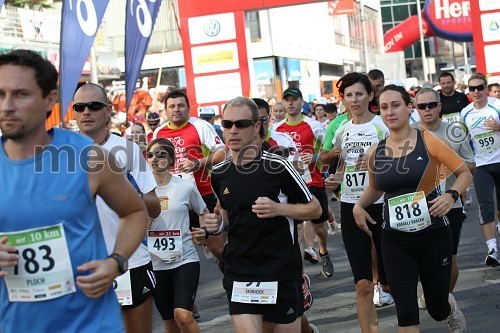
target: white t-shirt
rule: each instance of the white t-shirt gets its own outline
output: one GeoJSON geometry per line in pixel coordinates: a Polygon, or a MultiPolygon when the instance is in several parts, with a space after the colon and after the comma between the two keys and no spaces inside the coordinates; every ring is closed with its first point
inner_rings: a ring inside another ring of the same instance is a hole
{"type": "Polygon", "coordinates": [[[155,220],[149,230],[180,230],[182,239],[182,260],[176,262],[166,263],[155,255],[151,255],[154,270],[167,270],[176,268],[184,264],[194,262],[198,262],[199,258],[190,234],[189,211],[191,208],[197,213],[202,214],[206,206],[200,194],[195,185],[192,181],[183,179],[176,177],[172,177],[170,182],[165,186],[157,186],[156,193],[160,200],[162,209],[160,214],[155,220]]]}
{"type": "MultiPolygon", "coordinates": [[[[156,181],[150,168],[143,156],[140,147],[131,141],[113,134],[109,134],[109,139],[101,146],[106,150],[114,155],[118,167],[122,168],[132,176],[142,193],[146,194],[154,190],[156,186],[156,181]]],[[[117,214],[105,203],[101,197],[97,196],[96,203],[103,233],[108,253],[111,254],[114,249],[120,220],[117,214]]],[[[129,269],[139,267],[147,264],[151,261],[149,253],[145,245],[141,244],[129,259],[129,269]]],[[[120,196],[120,193],[115,194],[120,196]]]]}
{"type": "Polygon", "coordinates": [[[500,162],[500,131],[494,131],[485,129],[484,124],[485,120],[493,120],[499,123],[500,121],[500,100],[495,98],[488,98],[488,104],[483,108],[479,110],[474,108],[474,103],[470,104],[462,110],[460,114],[462,122],[465,124],[469,131],[471,144],[475,155],[476,166],[480,166],[492,164],[500,162]]]}
{"type": "MultiPolygon", "coordinates": [[[[333,144],[342,149],[342,157],[345,163],[344,180],[343,178],[341,201],[348,203],[356,203],[369,184],[368,171],[355,171],[354,167],[360,154],[366,155],[367,150],[370,146],[375,145],[380,141],[384,139],[389,135],[389,131],[379,116],[375,116],[370,122],[362,124],[353,124],[352,119],[340,127],[336,132],[333,140],[333,144]]],[[[383,203],[383,195],[375,203],[383,203]]]]}

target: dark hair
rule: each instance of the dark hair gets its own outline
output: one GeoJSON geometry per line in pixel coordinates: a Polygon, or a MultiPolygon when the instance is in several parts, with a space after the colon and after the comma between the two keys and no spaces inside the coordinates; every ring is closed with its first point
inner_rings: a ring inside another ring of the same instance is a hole
{"type": "Polygon", "coordinates": [[[319,104],[314,105],[313,111],[316,111],[316,108],[319,106],[323,107],[323,108],[326,113],[326,106],[327,105],[323,104],[317,103],[319,104]]]}
{"type": "Polygon", "coordinates": [[[136,123],[132,124],[132,126],[136,125],[140,127],[145,135],[145,133],[146,133],[144,125],[140,123],[136,123]]]}
{"type": "Polygon", "coordinates": [[[165,107],[167,104],[168,99],[172,98],[179,98],[183,97],[185,100],[188,107],[189,108],[190,106],[188,98],[186,94],[179,90],[174,90],[172,91],[166,95],[165,102],[165,107]]]}
{"type": "Polygon", "coordinates": [[[5,54],[0,54],[0,66],[5,65],[12,65],[26,67],[33,69],[37,84],[41,90],[43,98],[47,97],[50,92],[57,89],[58,74],[56,69],[49,61],[44,59],[37,53],[31,50],[17,49],[5,54]]]}
{"type": "Polygon", "coordinates": [[[175,148],[172,142],[169,140],[165,138],[156,138],[151,141],[148,145],[146,149],[146,153],[150,151],[153,145],[157,144],[168,153],[172,161],[172,165],[174,165],[176,161],[175,148]]]}
{"type": "Polygon", "coordinates": [[[88,88],[96,89],[99,93],[101,95],[102,101],[103,103],[110,104],[110,102],[107,96],[105,89],[100,85],[94,83],[88,82],[90,83],[86,83],[76,90],[78,91],[84,89],[90,89],[88,88]]]}
{"type": "Polygon", "coordinates": [[[402,95],[402,99],[404,100],[406,106],[412,103],[412,100],[410,94],[406,91],[404,87],[399,86],[399,85],[390,84],[386,86],[385,86],[381,93],[381,95],[387,91],[394,91],[398,92],[402,95]]]}
{"type": "Polygon", "coordinates": [[[264,99],[258,98],[252,98],[252,99],[257,105],[258,109],[265,109],[268,115],[270,114],[270,107],[268,103],[264,99]]]}
{"type": "Polygon", "coordinates": [[[331,103],[327,103],[324,108],[326,113],[330,113],[337,112],[337,108],[335,104],[331,103]]]}
{"type": "Polygon", "coordinates": [[[367,73],[369,79],[374,80],[380,79],[384,79],[384,74],[381,70],[377,69],[373,69],[369,71],[368,74],[367,73]]]}
{"type": "Polygon", "coordinates": [[[498,83],[491,83],[493,84],[489,84],[488,87],[488,91],[491,92],[492,88],[495,87],[500,87],[500,84],[498,83]]]}
{"type": "Polygon", "coordinates": [[[369,94],[373,91],[371,83],[367,75],[363,73],[356,72],[352,72],[345,75],[336,83],[336,87],[338,88],[340,96],[343,97],[345,89],[355,84],[356,83],[361,83],[365,88],[368,94],[369,94]]]}
{"type": "Polygon", "coordinates": [[[438,78],[438,82],[439,82],[441,78],[446,77],[450,77],[454,83],[455,81],[454,76],[449,72],[444,72],[440,74],[438,78]]]}

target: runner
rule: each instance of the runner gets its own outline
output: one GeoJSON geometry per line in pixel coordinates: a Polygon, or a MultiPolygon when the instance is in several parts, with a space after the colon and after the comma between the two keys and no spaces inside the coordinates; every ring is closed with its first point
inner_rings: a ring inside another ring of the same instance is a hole
{"type": "Polygon", "coordinates": [[[382,253],[385,270],[396,305],[398,321],[398,332],[419,332],[419,310],[417,304],[417,284],[419,277],[422,284],[429,314],[437,321],[446,319],[451,332],[465,332],[466,322],[452,294],[449,294],[452,250],[452,236],[446,216],[453,204],[466,189],[472,180],[472,176],[463,161],[442,139],[428,131],[422,131],[410,128],[408,118],[412,110],[410,94],[402,87],[388,84],[384,89],[380,97],[381,116],[390,131],[389,137],[367,151],[367,156],[369,175],[369,185],[354,207],[353,214],[360,229],[371,235],[369,225],[376,224],[375,219],[364,209],[384,195],[384,219],[382,235],[382,253]],[[458,177],[449,191],[442,194],[439,188],[439,167],[442,163],[458,177]]]}
{"type": "Polygon", "coordinates": [[[225,104],[222,124],[227,145],[231,150],[231,157],[215,166],[212,172],[212,184],[221,206],[221,214],[207,214],[206,222],[216,221],[228,223],[228,241],[224,253],[225,268],[223,284],[227,294],[230,312],[236,332],[261,332],[263,320],[274,324],[274,333],[300,333],[300,317],[303,311],[301,284],[301,265],[298,255],[297,230],[293,219],[304,220],[319,217],[320,204],[310,193],[302,179],[287,160],[280,156],[263,151],[255,143],[260,131],[259,113],[256,105],[250,98],[238,97],[225,104]]]}
{"type": "MultiPolygon", "coordinates": [[[[160,214],[160,203],[154,191],[156,182],[152,173],[143,156],[141,148],[135,143],[108,132],[107,125],[110,120],[112,108],[107,99],[105,91],[101,86],[91,83],[87,83],[79,88],[75,93],[73,107],[75,118],[81,134],[89,137],[115,157],[118,166],[127,176],[148,209],[149,217],[154,218],[160,214]]],[[[145,245],[141,243],[129,260],[129,270],[118,282],[119,288],[123,285],[129,297],[122,298],[119,294],[126,331],[132,333],[141,332],[148,333],[152,331],[152,311],[155,282],[153,275],[153,269],[150,256],[145,245]]],[[[120,225],[120,218],[99,196],[96,202],[108,253],[112,253],[115,246],[114,242],[120,225]]],[[[116,193],[117,197],[122,199],[122,194],[116,193]]]]}
{"type": "Polygon", "coordinates": [[[0,200],[0,219],[2,223],[0,238],[0,329],[2,333],[34,332],[124,332],[117,296],[111,287],[115,278],[127,270],[127,259],[139,245],[147,226],[147,214],[134,189],[116,169],[114,159],[89,139],[70,131],[55,129],[46,131],[45,122],[57,100],[57,72],[53,65],[35,52],[26,50],[16,50],[0,55],[0,128],[2,132],[0,151],[0,181],[2,185],[2,196],[0,200]],[[120,227],[112,254],[108,256],[103,238],[96,206],[96,195],[100,196],[121,216],[120,227]],[[118,200],[116,193],[123,195],[118,200]]]}
{"type": "Polygon", "coordinates": [[[488,253],[485,259],[485,264],[494,267],[500,265],[500,258],[496,236],[495,225],[500,226],[494,222],[500,218],[500,100],[487,96],[487,79],[481,74],[473,74],[468,81],[469,89],[473,102],[462,110],[460,115],[463,123],[470,133],[471,141],[477,168],[474,177],[474,185],[480,209],[479,220],[482,232],[488,248],[488,253]],[[496,195],[496,213],[494,202],[494,195],[496,195]]]}
{"type": "MultiPolygon", "coordinates": [[[[204,202],[195,185],[192,181],[171,176],[169,170],[175,163],[175,147],[168,139],[155,139],[148,145],[147,152],[148,162],[152,169],[158,185],[156,192],[160,200],[162,209],[161,215],[151,223],[148,234],[148,247],[152,257],[154,272],[157,281],[155,300],[155,304],[164,322],[166,332],[176,332],[180,331],[188,333],[201,332],[192,314],[192,310],[196,296],[200,272],[199,258],[192,240],[189,223],[189,210],[193,209],[200,217],[200,224],[204,227],[204,216],[208,211],[204,202]]],[[[208,237],[208,230],[195,228],[193,232],[196,240],[201,241],[208,237]]]]}
{"type": "MultiPolygon", "coordinates": [[[[354,205],[368,186],[367,170],[362,166],[367,149],[371,146],[376,144],[388,135],[388,130],[380,117],[373,114],[369,109],[369,105],[374,95],[370,81],[365,74],[353,72],[347,74],[340,79],[337,84],[342,101],[350,111],[352,118],[337,130],[333,141],[336,148],[342,150],[340,166],[337,170],[335,175],[331,175],[324,181],[328,188],[336,188],[342,179],[342,193],[340,201],[342,236],[351,268],[353,273],[357,299],[357,310],[358,322],[362,332],[370,332],[377,329],[377,316],[374,305],[373,298],[374,293],[371,249],[372,251],[372,239],[377,252],[377,266],[381,285],[387,285],[382,263],[382,258],[380,250],[380,241],[382,218],[382,204],[383,200],[381,196],[371,205],[367,208],[378,223],[370,227],[370,236],[357,227],[352,212],[354,205]]],[[[393,302],[391,297],[388,303],[393,302]]]]}

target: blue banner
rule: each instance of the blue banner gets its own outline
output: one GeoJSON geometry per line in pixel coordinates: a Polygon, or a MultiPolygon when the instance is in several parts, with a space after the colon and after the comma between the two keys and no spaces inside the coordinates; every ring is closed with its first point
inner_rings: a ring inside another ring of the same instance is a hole
{"type": "Polygon", "coordinates": [[[108,4],[109,0],[64,0],[62,12],[60,54],[60,84],[61,122],[63,121],[69,105],[72,99],[80,78],[84,65],[108,4]]]}
{"type": "Polygon", "coordinates": [[[162,0],[128,0],[126,14],[125,54],[126,90],[126,107],[128,111],[136,87],[136,83],[138,78],[147,48],[162,0]]]}

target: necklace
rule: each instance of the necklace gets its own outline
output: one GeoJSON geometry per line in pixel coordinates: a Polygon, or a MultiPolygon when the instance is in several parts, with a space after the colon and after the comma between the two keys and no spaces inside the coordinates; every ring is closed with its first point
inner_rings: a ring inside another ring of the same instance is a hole
{"type": "Polygon", "coordinates": [[[103,141],[99,143],[99,146],[101,146],[109,139],[109,135],[111,134],[107,133],[106,136],[103,141]]]}

